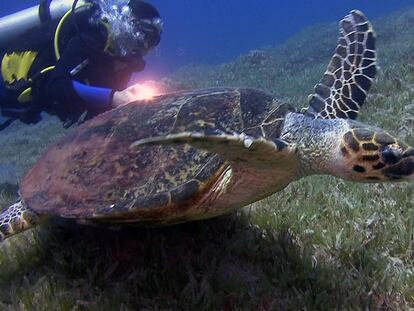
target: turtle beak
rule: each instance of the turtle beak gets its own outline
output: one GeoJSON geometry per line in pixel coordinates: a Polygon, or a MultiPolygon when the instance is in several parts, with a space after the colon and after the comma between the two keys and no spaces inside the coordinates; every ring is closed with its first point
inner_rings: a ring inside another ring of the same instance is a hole
{"type": "Polygon", "coordinates": [[[400,147],[392,146],[385,146],[381,152],[381,158],[384,163],[389,166],[382,170],[383,174],[390,180],[414,180],[414,148],[411,147],[404,150],[400,147]]]}

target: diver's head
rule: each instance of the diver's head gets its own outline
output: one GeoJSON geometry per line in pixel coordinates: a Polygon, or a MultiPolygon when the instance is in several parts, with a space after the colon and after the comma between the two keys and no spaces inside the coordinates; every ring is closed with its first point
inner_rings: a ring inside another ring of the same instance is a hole
{"type": "Polygon", "coordinates": [[[130,0],[128,6],[131,9],[133,17],[133,22],[135,26],[135,33],[137,37],[142,38],[142,40],[140,39],[138,44],[142,45],[144,50],[148,51],[158,45],[160,41],[163,28],[163,23],[157,10],[151,5],[143,1],[137,0],[130,0]]]}
{"type": "Polygon", "coordinates": [[[142,56],[159,44],[163,26],[159,13],[155,7],[150,4],[140,0],[97,0],[100,10],[100,17],[104,22],[108,30],[108,41],[107,52],[117,57],[125,59],[142,56]]]}
{"type": "Polygon", "coordinates": [[[159,44],[161,38],[161,34],[163,29],[163,23],[157,10],[151,5],[143,1],[137,0],[130,0],[128,4],[128,9],[130,9],[132,14],[132,21],[134,25],[135,36],[137,39],[136,43],[138,48],[146,53],[147,52],[152,49],[159,44]]]}

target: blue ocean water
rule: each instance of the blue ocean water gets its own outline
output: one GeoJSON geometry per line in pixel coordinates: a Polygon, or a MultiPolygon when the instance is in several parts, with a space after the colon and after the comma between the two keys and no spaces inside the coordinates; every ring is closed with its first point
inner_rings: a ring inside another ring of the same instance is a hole
{"type": "MultiPolygon", "coordinates": [[[[184,0],[177,1],[165,0],[147,0],[158,8],[163,18],[165,28],[161,44],[148,58],[147,75],[155,78],[189,63],[197,63],[214,64],[226,62],[252,49],[268,45],[274,45],[282,42],[303,28],[313,24],[338,21],[352,9],[362,10],[368,18],[372,19],[414,4],[412,0],[355,0],[337,1],[315,0],[292,0],[288,1],[272,0],[184,0]]],[[[17,1],[3,0],[0,9],[0,16],[37,4],[37,0],[21,0],[17,1]]]]}

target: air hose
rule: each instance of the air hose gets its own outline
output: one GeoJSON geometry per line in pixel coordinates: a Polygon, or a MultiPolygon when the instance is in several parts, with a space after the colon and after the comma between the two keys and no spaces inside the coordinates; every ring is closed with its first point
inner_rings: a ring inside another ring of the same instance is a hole
{"type": "Polygon", "coordinates": [[[77,9],[90,7],[93,5],[90,3],[84,3],[77,6],[79,0],[75,0],[72,5],[71,9],[70,9],[63,15],[58,24],[55,32],[54,39],[54,49],[56,60],[59,60],[60,57],[59,40],[60,33],[63,26],[65,24],[69,17],[72,17],[71,20],[75,29],[76,33],[78,33],[81,38],[80,31],[77,23],[76,18],[75,10],[77,9]]]}

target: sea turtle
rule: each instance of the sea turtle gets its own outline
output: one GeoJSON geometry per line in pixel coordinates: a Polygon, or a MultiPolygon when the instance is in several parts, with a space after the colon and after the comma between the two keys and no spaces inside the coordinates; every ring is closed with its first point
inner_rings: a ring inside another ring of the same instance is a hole
{"type": "Polygon", "coordinates": [[[137,101],[102,114],[71,131],[50,148],[23,179],[20,186],[21,200],[4,210],[0,216],[0,238],[3,239],[38,224],[49,216],[75,218],[85,222],[136,223],[144,225],[165,225],[218,216],[261,199],[284,188],[291,182],[305,176],[315,174],[328,174],[359,182],[376,182],[414,180],[414,150],[382,130],[353,120],[364,101],[376,73],[375,37],[371,24],[361,12],[353,11],[340,22],[340,36],[338,45],[325,73],[310,98],[308,109],[300,112],[290,106],[258,90],[239,88],[217,88],[178,92],[157,96],[149,100],[137,101]]]}

